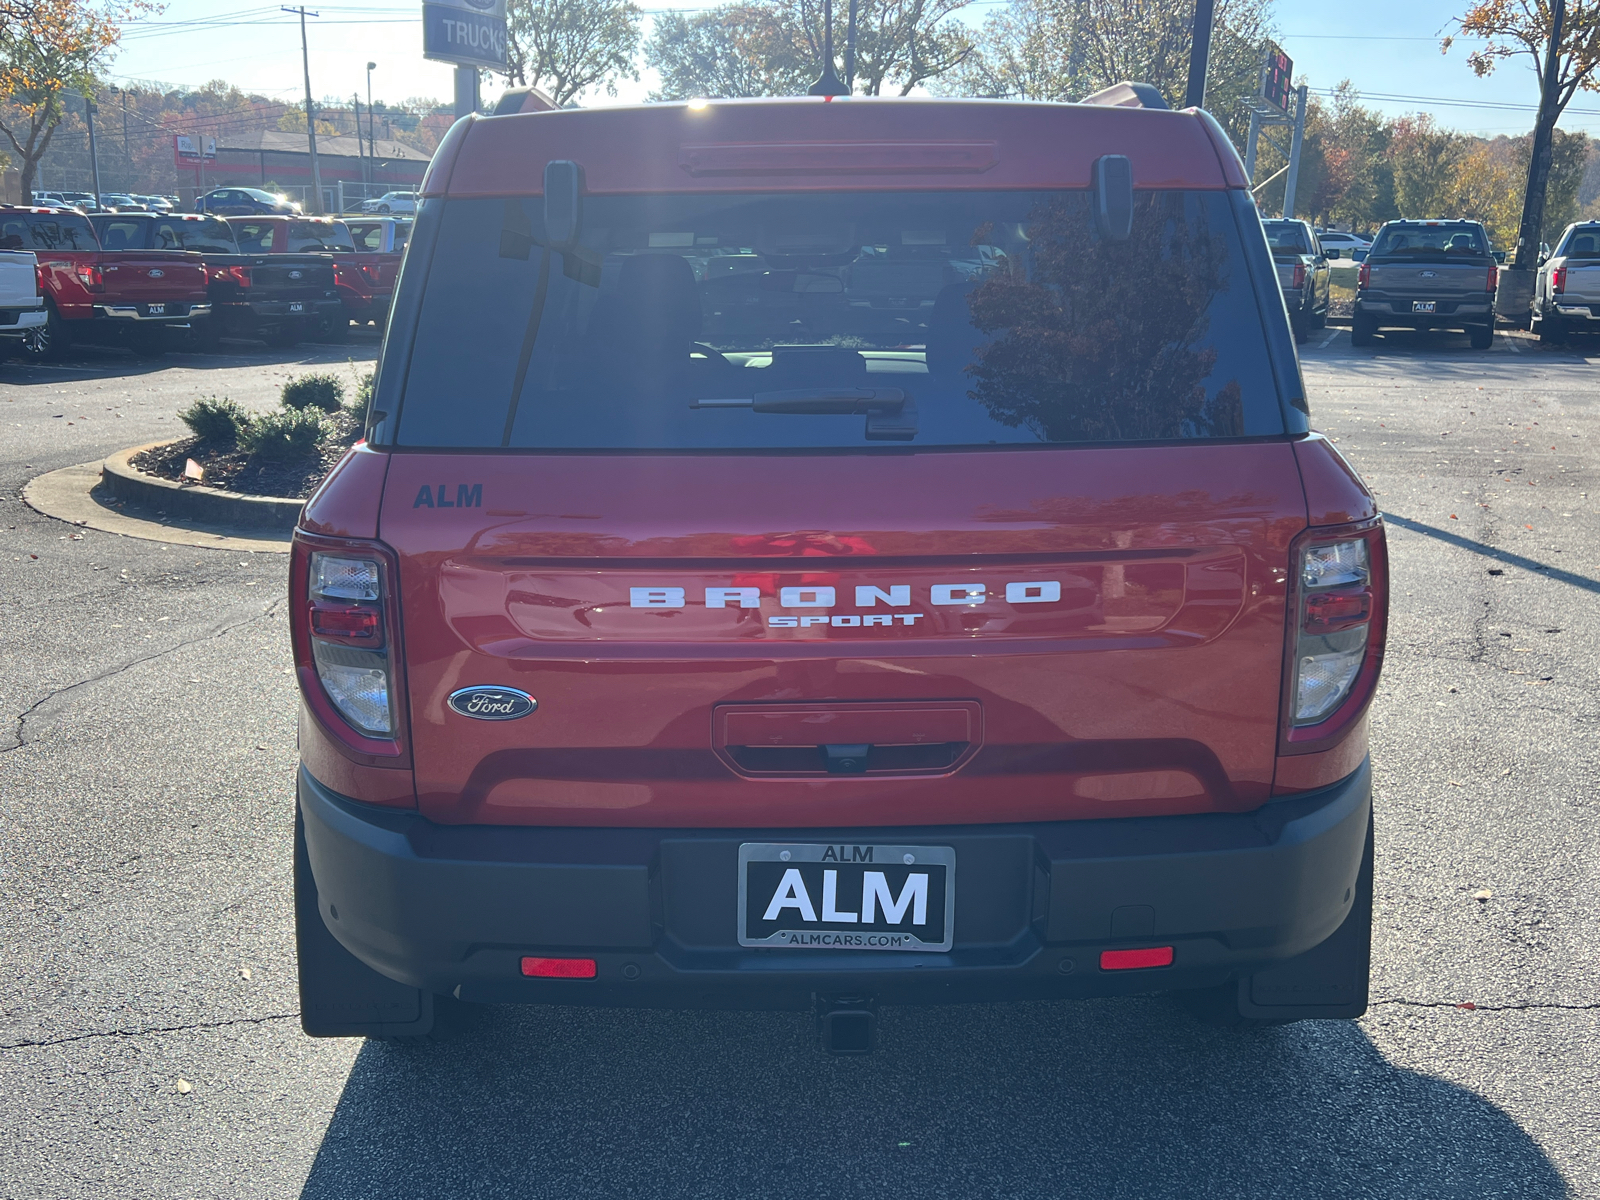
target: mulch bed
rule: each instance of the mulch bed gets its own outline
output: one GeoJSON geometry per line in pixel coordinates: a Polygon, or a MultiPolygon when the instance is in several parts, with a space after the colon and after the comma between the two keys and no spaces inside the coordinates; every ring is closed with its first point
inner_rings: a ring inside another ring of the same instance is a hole
{"type": "MultiPolygon", "coordinates": [[[[294,499],[310,497],[360,433],[339,426],[335,435],[324,440],[314,457],[290,461],[258,460],[235,447],[217,447],[193,437],[138,453],[129,461],[135,469],[168,481],[194,483],[184,477],[186,461],[191,458],[205,471],[201,485],[245,494],[294,499]]],[[[354,421],[353,415],[337,414],[333,422],[354,421]]]]}

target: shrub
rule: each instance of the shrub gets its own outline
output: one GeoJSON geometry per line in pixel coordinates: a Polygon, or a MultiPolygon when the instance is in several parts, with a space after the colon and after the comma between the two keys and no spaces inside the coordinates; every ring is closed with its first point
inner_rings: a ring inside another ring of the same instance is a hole
{"type": "Polygon", "coordinates": [[[199,398],[188,408],[179,413],[179,417],[201,441],[217,445],[234,445],[250,424],[252,419],[241,406],[227,398],[218,399],[214,396],[210,398],[199,398]]]}
{"type": "Polygon", "coordinates": [[[287,461],[314,457],[318,452],[318,444],[325,433],[324,420],[320,412],[310,409],[286,409],[254,420],[241,434],[239,443],[252,457],[269,461],[287,461]]]}
{"type": "Polygon", "coordinates": [[[333,374],[309,374],[294,379],[284,385],[281,395],[281,402],[286,409],[304,411],[314,408],[329,413],[337,412],[343,407],[344,384],[333,374]]]}
{"type": "Polygon", "coordinates": [[[356,396],[353,406],[363,425],[372,400],[375,378],[375,372],[369,371],[358,377],[356,396]]]}

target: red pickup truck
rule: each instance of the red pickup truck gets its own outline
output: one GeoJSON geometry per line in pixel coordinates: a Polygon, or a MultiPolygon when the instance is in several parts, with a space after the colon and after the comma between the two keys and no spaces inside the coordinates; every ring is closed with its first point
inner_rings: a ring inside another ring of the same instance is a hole
{"type": "MultiPolygon", "coordinates": [[[[227,217],[227,221],[234,233],[240,252],[246,255],[327,255],[334,270],[336,288],[342,298],[344,290],[337,282],[340,270],[353,262],[356,248],[344,223],[330,218],[264,215],[227,217]]],[[[342,299],[331,298],[317,303],[304,322],[303,336],[310,340],[341,340],[348,335],[348,320],[342,299]]]]}
{"type": "Polygon", "coordinates": [[[0,207],[0,240],[33,252],[38,260],[46,297],[47,323],[23,338],[25,354],[42,358],[62,358],[75,342],[121,345],[141,355],[161,354],[167,349],[165,336],[172,327],[184,328],[210,317],[206,272],[198,257],[181,251],[103,251],[88,218],[80,213],[29,207],[0,207]]]}
{"type": "Polygon", "coordinates": [[[347,313],[358,324],[374,323],[381,328],[386,320],[407,242],[413,226],[412,220],[387,217],[369,217],[345,220],[355,247],[354,261],[341,258],[336,264],[336,282],[347,313]]]}
{"type": "Polygon", "coordinates": [[[433,157],[385,337],[366,435],[305,507],[290,557],[290,621],[302,700],[295,877],[302,1025],[312,1035],[425,1034],[438,1012],[467,1002],[816,1008],[825,1047],[870,1050],[876,1004],[1173,992],[1204,1018],[1235,1024],[1359,1016],[1366,1008],[1374,854],[1367,714],[1382,663],[1388,592],[1384,527],[1371,494],[1329,441],[1311,432],[1306,392],[1266,238],[1238,154],[1210,115],[1150,104],[1151,88],[1126,84],[1079,104],[805,98],[520,112],[457,121],[433,157]]]}

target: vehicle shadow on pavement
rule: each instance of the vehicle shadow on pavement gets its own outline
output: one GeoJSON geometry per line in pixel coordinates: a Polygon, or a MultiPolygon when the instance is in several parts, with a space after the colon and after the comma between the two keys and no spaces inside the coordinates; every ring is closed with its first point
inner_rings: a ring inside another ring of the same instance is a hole
{"type": "Polygon", "coordinates": [[[1508,1115],[1470,1090],[1389,1064],[1354,1022],[1311,1022],[1259,1031],[1217,1030],[1198,1025],[1161,998],[883,1010],[879,1051],[867,1058],[832,1058],[818,1051],[810,1014],[487,1008],[456,1041],[410,1045],[369,1041],[359,1053],[302,1193],[302,1200],[351,1200],[368,1197],[758,1197],[1293,1197],[1354,1195],[1405,1198],[1569,1195],[1555,1167],[1508,1115]]]}

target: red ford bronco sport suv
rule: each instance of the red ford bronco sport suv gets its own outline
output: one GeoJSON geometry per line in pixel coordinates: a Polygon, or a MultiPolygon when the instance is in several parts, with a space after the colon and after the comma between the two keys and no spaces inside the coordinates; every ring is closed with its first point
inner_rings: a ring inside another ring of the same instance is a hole
{"type": "Polygon", "coordinates": [[[1208,114],[1109,105],[802,98],[516,113],[459,121],[433,157],[382,352],[366,437],[308,504],[295,539],[290,588],[302,707],[295,880],[304,1029],[312,1035],[424,1035],[441,1007],[477,1002],[817,1009],[825,1046],[870,1048],[875,1004],[1181,992],[1198,1012],[1230,1023],[1360,1015],[1366,1006],[1372,874],[1367,712],[1383,656],[1387,591],[1384,531],[1370,493],[1329,442],[1314,434],[1272,259],[1234,149],[1208,114]]]}

